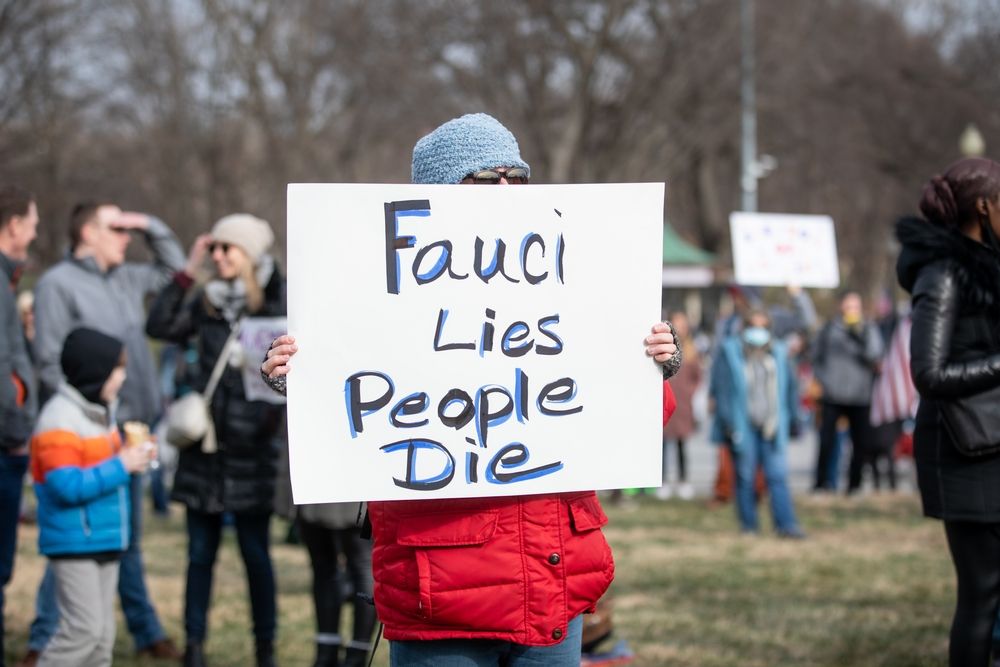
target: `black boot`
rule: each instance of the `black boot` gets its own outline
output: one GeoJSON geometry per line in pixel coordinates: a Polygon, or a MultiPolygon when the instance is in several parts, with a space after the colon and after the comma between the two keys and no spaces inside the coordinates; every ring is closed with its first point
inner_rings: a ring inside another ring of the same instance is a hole
{"type": "Polygon", "coordinates": [[[317,648],[315,661],[312,667],[340,667],[339,652],[340,646],[333,644],[326,644],[318,643],[317,648]]]}
{"type": "Polygon", "coordinates": [[[346,655],[343,663],[343,667],[364,667],[368,664],[367,660],[368,654],[367,650],[347,647],[346,651],[346,655]]]}
{"type": "Polygon", "coordinates": [[[272,641],[258,641],[256,645],[256,661],[257,667],[276,667],[274,656],[273,645],[272,641]]]}
{"type": "Polygon", "coordinates": [[[204,656],[203,645],[200,643],[188,643],[185,649],[183,660],[183,667],[207,667],[207,663],[204,656]]]}

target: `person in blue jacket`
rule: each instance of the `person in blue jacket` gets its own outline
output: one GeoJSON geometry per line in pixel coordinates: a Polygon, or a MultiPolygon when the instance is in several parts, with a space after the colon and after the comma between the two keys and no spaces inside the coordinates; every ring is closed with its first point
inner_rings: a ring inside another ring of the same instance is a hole
{"type": "Polygon", "coordinates": [[[755,533],[759,531],[754,485],[754,476],[758,465],[762,466],[770,496],[774,527],[779,537],[804,538],[795,513],[787,479],[788,475],[786,452],[789,439],[790,414],[796,409],[797,399],[793,372],[784,343],[772,337],[770,317],[764,309],[754,309],[749,312],[742,330],[725,338],[720,347],[712,369],[712,383],[715,401],[715,430],[721,441],[731,443],[737,473],[736,488],[737,512],[741,528],[744,532],[755,533]]]}
{"type": "Polygon", "coordinates": [[[39,550],[48,558],[54,576],[60,616],[57,632],[40,655],[38,667],[103,667],[111,664],[116,625],[114,607],[121,555],[129,548],[129,475],[145,471],[155,451],[151,442],[124,447],[114,418],[120,390],[125,380],[127,354],[121,340],[91,329],[79,328],[68,334],[62,351],[61,364],[65,379],[40,413],[31,445],[31,466],[38,502],[39,550]]]}

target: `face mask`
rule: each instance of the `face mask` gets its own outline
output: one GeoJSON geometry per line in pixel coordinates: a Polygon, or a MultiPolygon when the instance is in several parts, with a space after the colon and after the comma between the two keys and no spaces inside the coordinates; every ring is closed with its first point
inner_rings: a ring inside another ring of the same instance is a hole
{"type": "Polygon", "coordinates": [[[771,335],[768,329],[761,327],[749,327],[743,331],[743,339],[745,343],[753,347],[763,347],[769,343],[771,335]]]}

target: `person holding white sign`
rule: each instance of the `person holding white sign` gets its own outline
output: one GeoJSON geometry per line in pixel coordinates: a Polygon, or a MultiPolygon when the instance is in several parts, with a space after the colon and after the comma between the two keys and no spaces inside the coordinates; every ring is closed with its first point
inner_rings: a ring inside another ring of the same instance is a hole
{"type": "Polygon", "coordinates": [[[187,264],[162,291],[150,311],[146,331],[152,337],[186,345],[189,339],[197,339],[198,363],[194,371],[193,387],[203,392],[220,357],[227,355],[219,383],[211,398],[209,410],[218,442],[214,449],[197,443],[180,452],[171,498],[187,506],[188,554],[184,620],[187,645],[183,664],[190,667],[205,665],[203,645],[206,635],[213,571],[222,532],[223,513],[232,513],[248,580],[256,646],[256,663],[260,667],[273,665],[273,642],[276,630],[276,589],[269,549],[269,531],[277,473],[277,441],[284,423],[285,407],[247,397],[242,371],[245,358],[233,332],[246,316],[284,317],[286,309],[285,281],[269,252],[274,235],[268,222],[247,214],[233,214],[219,220],[208,235],[199,236],[191,249],[187,264]],[[208,282],[196,286],[195,279],[208,256],[214,269],[208,282]]]}
{"type": "Polygon", "coordinates": [[[712,369],[716,406],[716,421],[732,451],[736,469],[736,507],[741,528],[744,533],[758,533],[759,529],[754,483],[758,465],[762,468],[770,495],[774,528],[779,537],[798,539],[805,537],[796,517],[788,482],[787,450],[791,421],[789,417],[797,407],[794,375],[785,343],[772,335],[770,318],[766,310],[757,308],[748,312],[742,332],[727,337],[722,343],[712,369]]]}
{"type": "MultiPolygon", "coordinates": [[[[392,666],[501,665],[579,666],[581,658],[581,613],[591,610],[613,580],[614,560],[600,528],[608,521],[594,491],[538,495],[431,500],[370,502],[369,513],[374,538],[373,555],[376,607],[390,645],[392,666]],[[433,558],[433,570],[420,566],[433,558]]],[[[521,185],[529,183],[530,166],[522,159],[516,139],[499,121],[485,114],[472,114],[451,120],[419,140],[413,150],[412,182],[422,184],[476,184],[521,185]]],[[[294,338],[285,335],[275,340],[260,370],[280,392],[297,348],[294,338]]],[[[645,340],[646,354],[665,366],[668,377],[679,367],[679,354],[668,325],[657,323],[645,340]]]]}

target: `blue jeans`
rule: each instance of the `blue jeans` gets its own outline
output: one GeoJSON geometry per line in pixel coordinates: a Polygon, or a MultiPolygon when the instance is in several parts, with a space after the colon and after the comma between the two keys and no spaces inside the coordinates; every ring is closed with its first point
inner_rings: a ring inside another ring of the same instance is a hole
{"type": "MultiPolygon", "coordinates": [[[[274,641],[277,624],[276,587],[269,550],[270,529],[270,513],[247,514],[234,512],[233,516],[240,551],[245,567],[249,587],[254,636],[258,643],[274,641]]],[[[188,508],[186,516],[189,542],[184,617],[186,639],[189,644],[203,642],[207,633],[207,623],[214,567],[223,529],[223,514],[209,514],[188,508]]]]}
{"type": "Polygon", "coordinates": [[[150,481],[150,490],[154,513],[159,516],[164,517],[169,515],[169,495],[164,480],[163,467],[154,469],[149,471],[150,481]]]}
{"type": "Polygon", "coordinates": [[[826,478],[828,481],[828,488],[835,491],[839,485],[840,464],[844,447],[844,443],[847,438],[847,431],[838,431],[834,440],[829,457],[829,463],[826,472],[826,478]]]}
{"type": "Polygon", "coordinates": [[[774,526],[778,532],[794,532],[798,530],[798,526],[787,481],[788,473],[786,457],[784,451],[778,448],[773,441],[765,440],[758,430],[750,429],[738,450],[734,450],[734,457],[736,464],[736,501],[738,516],[743,531],[755,532],[759,530],[754,484],[755,471],[759,465],[763,468],[765,479],[769,493],[774,526]]]}
{"type": "Polygon", "coordinates": [[[18,523],[23,485],[28,463],[28,455],[10,455],[0,452],[0,667],[4,666],[4,627],[3,623],[4,589],[12,575],[16,548],[18,523]]]}
{"type": "MultiPolygon", "coordinates": [[[[140,475],[132,475],[130,482],[130,544],[120,561],[118,592],[128,629],[133,638],[136,650],[140,651],[166,636],[149,598],[145,583],[144,567],[141,550],[142,522],[142,480],[140,475]]],[[[51,568],[47,568],[36,597],[36,617],[31,626],[28,645],[29,649],[42,651],[57,630],[59,617],[54,577],[51,568]]]]}
{"type": "Polygon", "coordinates": [[[578,616],[568,624],[565,637],[559,644],[548,646],[527,646],[499,640],[472,640],[466,639],[419,641],[390,641],[390,666],[395,667],[498,667],[502,665],[506,667],[579,667],[581,660],[582,616],[578,616]]]}

